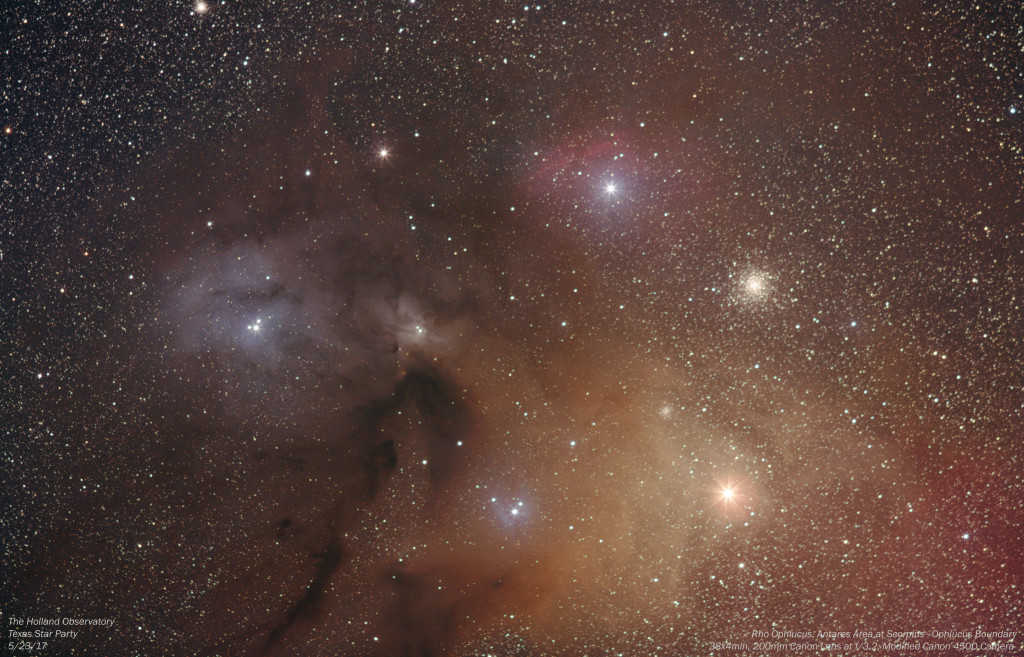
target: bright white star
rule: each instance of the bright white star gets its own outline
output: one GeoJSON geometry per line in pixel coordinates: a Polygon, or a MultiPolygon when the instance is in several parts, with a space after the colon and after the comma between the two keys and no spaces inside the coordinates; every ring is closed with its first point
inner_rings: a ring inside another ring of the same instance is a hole
{"type": "Polygon", "coordinates": [[[615,182],[607,182],[604,187],[605,193],[610,196],[614,195],[617,192],[618,188],[615,182]]]}

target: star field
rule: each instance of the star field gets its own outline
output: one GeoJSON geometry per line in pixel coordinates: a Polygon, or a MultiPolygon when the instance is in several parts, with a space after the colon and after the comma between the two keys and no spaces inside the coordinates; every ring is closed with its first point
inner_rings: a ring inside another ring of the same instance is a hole
{"type": "MultiPolygon", "coordinates": [[[[1022,626],[1024,239],[1021,192],[1024,181],[1024,14],[1015,4],[715,3],[237,2],[212,1],[135,4],[74,1],[58,7],[16,2],[0,8],[5,75],[0,85],[0,294],[1,376],[0,623],[8,651],[9,618],[106,618],[114,623],[49,642],[57,655],[648,656],[761,654],[755,632],[950,631],[1019,632],[1022,626]]],[[[983,647],[932,654],[1018,653],[1021,636],[999,636],[983,647]]],[[[785,654],[879,654],[862,646],[785,654]]]]}

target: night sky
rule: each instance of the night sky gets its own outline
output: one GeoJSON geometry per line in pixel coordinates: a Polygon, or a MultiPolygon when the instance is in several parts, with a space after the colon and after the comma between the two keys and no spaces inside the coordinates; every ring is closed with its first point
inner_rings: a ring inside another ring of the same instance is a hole
{"type": "MultiPolygon", "coordinates": [[[[1019,631],[1024,622],[1024,9],[1015,2],[542,2],[92,2],[56,3],[6,2],[0,9],[0,621],[8,653],[8,617],[114,619],[51,643],[39,654],[414,657],[754,655],[752,631],[1019,631]]],[[[818,654],[877,654],[857,648],[818,654]]],[[[1020,635],[1003,652],[1024,650],[1020,635]]]]}

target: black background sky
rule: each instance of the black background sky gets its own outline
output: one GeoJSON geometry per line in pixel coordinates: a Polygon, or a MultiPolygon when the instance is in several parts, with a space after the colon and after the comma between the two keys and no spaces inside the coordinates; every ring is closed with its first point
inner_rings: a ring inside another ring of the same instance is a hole
{"type": "Polygon", "coordinates": [[[417,1],[366,3],[4,3],[0,41],[0,291],[2,466],[0,609],[7,616],[113,618],[114,625],[50,643],[50,655],[626,655],[737,654],[714,643],[752,643],[752,630],[1012,630],[1021,626],[1022,538],[1022,153],[1024,17],[1014,3],[486,3],[417,1]]]}

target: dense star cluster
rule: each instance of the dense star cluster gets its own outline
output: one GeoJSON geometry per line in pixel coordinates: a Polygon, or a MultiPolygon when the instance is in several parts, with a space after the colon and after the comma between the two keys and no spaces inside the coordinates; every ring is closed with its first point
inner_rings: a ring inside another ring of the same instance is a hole
{"type": "MultiPolygon", "coordinates": [[[[862,631],[1015,632],[1024,620],[1024,196],[1024,8],[1014,3],[590,2],[369,1],[365,2],[7,2],[0,10],[4,78],[0,82],[0,376],[0,627],[8,650],[9,618],[111,619],[49,643],[53,655],[540,656],[756,654],[756,637],[862,631]]],[[[994,635],[1003,652],[1024,648],[1021,637],[994,635]]],[[[820,654],[869,654],[849,646],[820,654]]]]}

